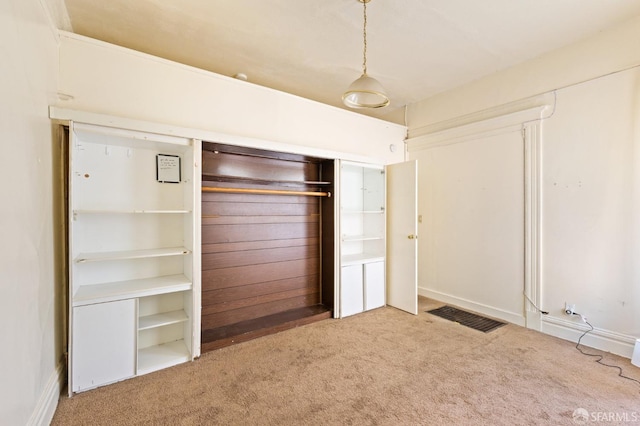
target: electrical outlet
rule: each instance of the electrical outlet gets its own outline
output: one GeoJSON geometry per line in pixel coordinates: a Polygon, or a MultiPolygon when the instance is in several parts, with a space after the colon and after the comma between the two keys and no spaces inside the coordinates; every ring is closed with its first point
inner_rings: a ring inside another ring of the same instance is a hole
{"type": "Polygon", "coordinates": [[[565,314],[569,315],[573,315],[575,312],[575,304],[570,304],[566,302],[565,303],[565,311],[564,309],[565,314]]]}

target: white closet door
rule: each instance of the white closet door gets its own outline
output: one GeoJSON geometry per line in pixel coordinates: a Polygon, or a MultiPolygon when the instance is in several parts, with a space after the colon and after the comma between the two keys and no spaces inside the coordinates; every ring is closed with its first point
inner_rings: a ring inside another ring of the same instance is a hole
{"type": "Polygon", "coordinates": [[[417,257],[417,160],[387,166],[387,304],[413,314],[418,314],[417,257]]]}

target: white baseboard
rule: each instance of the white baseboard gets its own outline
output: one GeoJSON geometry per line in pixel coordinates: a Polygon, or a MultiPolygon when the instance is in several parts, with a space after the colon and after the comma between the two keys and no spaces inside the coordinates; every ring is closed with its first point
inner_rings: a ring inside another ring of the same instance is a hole
{"type": "MultiPolygon", "coordinates": [[[[529,320],[529,324],[535,324],[531,328],[556,337],[576,343],[578,338],[590,328],[577,317],[569,319],[560,318],[547,315],[533,315],[529,320]]],[[[589,332],[580,342],[586,346],[618,355],[627,358],[631,358],[634,348],[636,338],[634,337],[594,327],[593,331],[589,332]]],[[[444,303],[448,303],[521,326],[525,326],[525,317],[471,301],[424,288],[419,287],[418,294],[444,303]]]]}
{"type": "Polygon", "coordinates": [[[461,308],[468,309],[481,314],[521,326],[525,326],[525,318],[523,315],[503,310],[454,296],[420,287],[418,289],[418,295],[446,303],[452,304],[461,308]]]}
{"type": "MultiPolygon", "coordinates": [[[[628,358],[631,358],[636,340],[634,337],[594,327],[594,330],[590,332],[582,338],[581,343],[589,347],[608,352],[628,358]]],[[[591,328],[588,325],[582,322],[579,317],[568,317],[569,319],[554,317],[546,315],[541,318],[541,332],[576,343],[582,334],[591,328]]]]}
{"type": "Polygon", "coordinates": [[[27,424],[30,426],[45,426],[50,424],[53,418],[57,406],[64,381],[64,368],[63,363],[59,363],[54,371],[51,375],[27,424]]]}

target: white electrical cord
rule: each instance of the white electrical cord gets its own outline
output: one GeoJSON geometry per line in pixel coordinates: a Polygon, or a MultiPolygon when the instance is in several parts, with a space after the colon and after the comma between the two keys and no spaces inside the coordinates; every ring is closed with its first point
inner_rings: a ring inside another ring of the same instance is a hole
{"type": "Polygon", "coordinates": [[[523,294],[530,304],[539,312],[544,315],[547,315],[549,312],[541,310],[528,296],[523,290],[523,294]]]}
{"type": "Polygon", "coordinates": [[[614,368],[618,370],[618,376],[637,383],[640,384],[639,380],[624,375],[621,367],[615,365],[611,365],[603,362],[604,356],[599,354],[595,354],[584,352],[580,347],[582,338],[590,332],[594,330],[594,327],[589,323],[584,315],[575,312],[570,315],[576,315],[580,316],[583,321],[589,326],[589,329],[584,332],[579,338],[575,347],[583,355],[598,358],[594,361],[606,367],[614,368]]]}

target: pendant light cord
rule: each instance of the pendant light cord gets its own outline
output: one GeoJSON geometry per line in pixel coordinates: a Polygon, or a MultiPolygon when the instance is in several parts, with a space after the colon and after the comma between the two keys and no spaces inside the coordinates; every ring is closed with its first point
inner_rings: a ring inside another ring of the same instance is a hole
{"type": "Polygon", "coordinates": [[[367,72],[367,34],[366,30],[367,26],[367,4],[368,0],[364,0],[366,1],[363,1],[363,13],[364,17],[363,22],[364,22],[363,29],[363,38],[364,42],[363,47],[363,75],[368,73],[367,72]]]}

